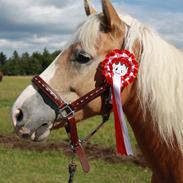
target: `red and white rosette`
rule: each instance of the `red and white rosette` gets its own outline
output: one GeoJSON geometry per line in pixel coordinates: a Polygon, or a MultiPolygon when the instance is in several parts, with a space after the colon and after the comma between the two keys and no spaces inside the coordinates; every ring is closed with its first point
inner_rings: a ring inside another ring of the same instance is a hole
{"type": "Polygon", "coordinates": [[[134,55],[127,50],[114,50],[108,54],[105,59],[101,64],[102,74],[105,76],[107,83],[111,85],[112,91],[113,111],[114,111],[115,125],[117,152],[121,155],[133,155],[128,133],[128,128],[127,128],[123,112],[122,105],[121,91],[129,84],[132,83],[137,76],[138,70],[138,63],[136,60],[134,55]]]}

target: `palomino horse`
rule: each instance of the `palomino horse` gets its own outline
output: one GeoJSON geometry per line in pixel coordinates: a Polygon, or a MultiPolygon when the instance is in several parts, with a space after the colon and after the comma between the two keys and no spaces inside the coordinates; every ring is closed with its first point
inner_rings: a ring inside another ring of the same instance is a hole
{"type": "MultiPolygon", "coordinates": [[[[65,101],[70,102],[78,98],[94,88],[95,84],[94,77],[98,66],[108,52],[114,49],[127,49],[134,53],[140,65],[138,77],[136,81],[123,90],[122,94],[124,111],[133,130],[136,138],[141,149],[153,172],[152,183],[178,183],[183,182],[183,101],[182,93],[183,91],[183,79],[182,75],[183,65],[183,54],[177,49],[163,40],[153,31],[131,17],[124,15],[119,17],[109,0],[102,0],[103,13],[98,14],[85,2],[85,7],[88,17],[77,29],[72,39],[64,50],[46,70],[40,76],[53,88],[54,88],[65,101]]],[[[42,140],[48,136],[56,115],[55,111],[41,95],[36,90],[31,84],[24,90],[15,103],[12,110],[12,120],[18,135],[29,137],[33,140],[42,140]]],[[[87,118],[101,113],[101,97],[90,103],[84,108],[76,114],[77,122],[87,118]]]]}

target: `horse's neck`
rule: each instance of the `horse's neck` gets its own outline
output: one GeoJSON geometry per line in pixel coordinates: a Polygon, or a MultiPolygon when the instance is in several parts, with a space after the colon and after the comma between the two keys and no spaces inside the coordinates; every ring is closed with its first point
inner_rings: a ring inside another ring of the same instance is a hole
{"type": "MultiPolygon", "coordinates": [[[[137,141],[141,147],[143,151],[146,150],[144,151],[148,151],[148,148],[150,148],[150,144],[152,144],[151,140],[152,141],[153,141],[152,137],[156,135],[153,127],[153,123],[151,121],[150,117],[146,115],[146,118],[150,118],[148,122],[144,120],[143,112],[140,103],[139,99],[137,96],[136,88],[135,84],[132,88],[130,99],[128,100],[124,106],[124,111],[129,122],[133,130],[137,141]]],[[[158,138],[157,140],[159,140],[158,138]]],[[[145,153],[147,152],[143,152],[145,153]]]]}
{"type": "Polygon", "coordinates": [[[162,178],[168,174],[169,169],[167,168],[170,160],[173,159],[176,161],[176,154],[178,158],[179,156],[180,158],[180,153],[179,151],[175,152],[172,150],[170,150],[162,140],[157,129],[155,128],[153,124],[152,119],[148,113],[147,113],[146,117],[143,116],[143,112],[140,103],[135,84],[132,88],[131,97],[124,106],[124,111],[129,122],[132,128],[135,135],[137,141],[141,149],[153,172],[158,172],[162,177],[162,178]]]}

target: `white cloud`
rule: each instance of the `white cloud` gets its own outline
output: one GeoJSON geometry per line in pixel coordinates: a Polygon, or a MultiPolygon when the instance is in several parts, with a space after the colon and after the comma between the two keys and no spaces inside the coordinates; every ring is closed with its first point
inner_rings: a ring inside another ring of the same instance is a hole
{"type": "MultiPolygon", "coordinates": [[[[84,8],[82,7],[82,3],[79,2],[81,1],[76,0],[75,3],[70,3],[69,7],[65,2],[62,7],[56,7],[53,3],[52,5],[44,4],[43,1],[37,0],[39,1],[29,0],[12,1],[10,0],[0,0],[0,5],[1,19],[3,19],[9,21],[9,23],[15,23],[13,24],[28,26],[26,25],[35,26],[45,26],[45,28],[53,27],[53,25],[55,29],[61,29],[60,26],[65,26],[64,28],[69,30],[70,31],[76,26],[78,21],[81,21],[82,17],[84,14],[84,8]],[[83,11],[83,13],[80,13],[81,8],[83,11]],[[68,15],[69,13],[69,17],[68,19],[68,15]]],[[[60,2],[64,2],[63,0],[60,2]]]]}
{"type": "Polygon", "coordinates": [[[180,25],[183,25],[183,13],[181,12],[177,12],[173,11],[173,12],[166,10],[168,11],[162,10],[160,11],[159,9],[155,10],[150,8],[148,9],[141,5],[132,5],[121,3],[120,6],[115,5],[117,6],[118,12],[124,13],[124,12],[129,14],[139,20],[143,23],[157,31],[163,38],[172,43],[178,47],[183,49],[183,26],[180,25]]]}
{"type": "Polygon", "coordinates": [[[38,37],[38,35],[34,34],[32,39],[30,39],[30,42],[37,44],[47,44],[49,41],[48,37],[38,37]]]}
{"type": "MultiPolygon", "coordinates": [[[[14,49],[16,49],[21,52],[27,51],[31,52],[37,50],[35,49],[41,50],[46,47],[51,50],[59,49],[66,43],[70,36],[73,32],[78,24],[86,18],[83,5],[83,0],[36,0],[17,0],[19,1],[11,0],[0,0],[0,51],[4,51],[5,53],[10,55],[14,49]]],[[[119,12],[126,12],[130,14],[134,17],[147,24],[151,25],[167,40],[173,43],[179,47],[183,49],[183,27],[180,25],[183,25],[183,13],[179,12],[162,11],[149,8],[150,9],[144,8],[143,3],[134,5],[129,0],[128,5],[125,1],[113,0],[115,6],[119,12]]],[[[97,9],[101,10],[101,6],[100,1],[94,0],[93,1],[97,9]]],[[[149,3],[144,0],[144,3],[149,3]]]]}
{"type": "Polygon", "coordinates": [[[10,47],[14,49],[18,49],[20,47],[25,47],[23,48],[28,47],[28,44],[23,41],[12,41],[5,39],[0,39],[0,48],[9,48],[10,47]]]}
{"type": "Polygon", "coordinates": [[[46,47],[51,50],[54,49],[60,49],[72,33],[76,27],[85,17],[83,5],[80,0],[67,0],[69,1],[61,0],[52,0],[54,1],[46,0],[40,0],[36,1],[32,0],[21,0],[17,1],[7,0],[0,0],[0,36],[1,42],[0,51],[4,51],[8,54],[12,53],[12,49],[18,49],[20,52],[28,50],[29,51],[33,48],[42,49],[46,47]]]}

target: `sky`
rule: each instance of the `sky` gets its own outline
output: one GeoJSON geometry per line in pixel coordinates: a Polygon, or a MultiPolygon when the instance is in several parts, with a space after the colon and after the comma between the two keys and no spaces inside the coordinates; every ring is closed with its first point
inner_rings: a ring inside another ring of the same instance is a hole
{"type": "MultiPolygon", "coordinates": [[[[34,51],[41,51],[45,48],[51,51],[61,49],[68,40],[76,28],[78,24],[85,20],[86,16],[84,11],[83,0],[11,0],[0,0],[0,52],[4,52],[8,57],[12,55],[13,51],[16,50],[20,53],[27,52],[31,53],[34,51]]],[[[134,17],[154,29],[166,40],[173,44],[178,48],[183,49],[183,0],[112,0],[111,1],[119,13],[126,13],[134,17]]],[[[93,0],[92,2],[97,10],[101,11],[101,0],[93,0]]]]}

